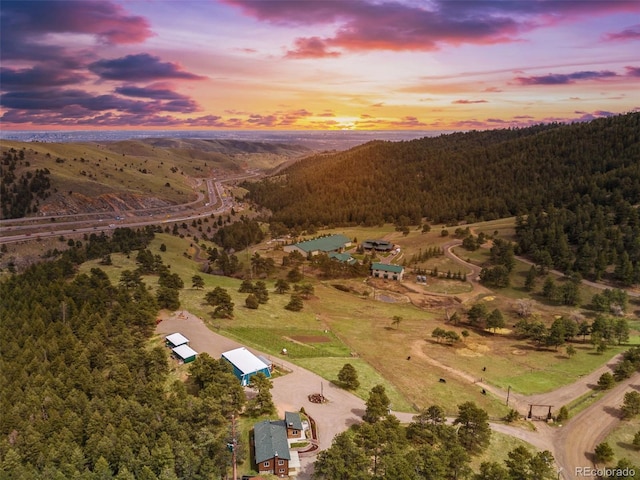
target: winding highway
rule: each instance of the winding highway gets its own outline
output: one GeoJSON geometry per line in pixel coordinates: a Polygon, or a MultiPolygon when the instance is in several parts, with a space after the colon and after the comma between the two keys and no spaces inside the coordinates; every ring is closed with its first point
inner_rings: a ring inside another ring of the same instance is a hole
{"type": "Polygon", "coordinates": [[[0,244],[6,244],[30,240],[53,237],[107,231],[120,227],[139,227],[178,222],[184,222],[219,214],[229,210],[233,207],[233,200],[231,196],[226,196],[223,184],[231,182],[259,176],[260,172],[250,171],[247,174],[217,179],[213,178],[196,179],[195,189],[206,184],[206,195],[196,190],[197,199],[183,204],[117,212],[99,212],[50,216],[39,216],[0,220],[0,244]]]}

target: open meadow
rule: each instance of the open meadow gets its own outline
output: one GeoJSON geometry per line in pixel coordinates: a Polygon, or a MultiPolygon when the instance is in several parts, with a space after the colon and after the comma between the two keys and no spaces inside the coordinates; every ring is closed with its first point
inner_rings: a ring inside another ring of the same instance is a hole
{"type": "MultiPolygon", "coordinates": [[[[510,327],[495,333],[472,329],[464,323],[454,325],[446,322],[446,314],[457,310],[461,316],[468,305],[462,305],[450,298],[471,288],[470,283],[443,279],[428,282],[422,293],[414,283],[406,292],[394,282],[372,284],[366,279],[321,280],[308,275],[304,281],[312,283],[315,291],[300,313],[284,309],[291,296],[274,292],[275,278],[282,278],[287,270],[279,268],[271,279],[266,280],[270,300],[255,311],[245,307],[246,294],[238,292],[240,279],[202,273],[198,252],[190,239],[167,234],[157,234],[150,247],[186,284],[180,294],[181,308],[198,315],[214,330],[277,358],[286,349],[288,359],[336,383],[340,367],[350,362],[359,373],[361,384],[355,393],[365,399],[373,385],[384,384],[391,398],[393,410],[413,411],[435,404],[443,406],[448,414],[455,414],[457,404],[470,399],[487,410],[493,419],[501,418],[507,411],[505,399],[483,394],[473,383],[482,380],[505,390],[509,387],[515,392],[530,394],[546,392],[575,381],[604,363],[628,346],[611,347],[603,354],[597,354],[589,343],[574,342],[576,354],[570,359],[563,346],[557,350],[539,349],[508,334],[510,327]],[[213,308],[204,301],[205,293],[218,286],[227,289],[235,305],[233,319],[212,318],[213,308]],[[466,329],[469,335],[453,345],[437,342],[430,333],[438,327],[459,333],[466,329]],[[203,276],[205,289],[190,288],[194,274],[203,276]],[[421,295],[430,300],[428,307],[418,308],[415,299],[421,295]],[[349,287],[347,292],[334,287],[339,284],[349,287]],[[443,289],[451,289],[448,295],[441,295],[443,289]]],[[[405,237],[390,226],[370,229],[360,228],[340,229],[340,233],[356,239],[385,238],[399,245],[406,257],[433,245],[442,245],[445,241],[436,227],[429,233],[413,231],[405,237]]],[[[518,319],[512,308],[517,293],[530,297],[523,289],[515,286],[491,296],[480,296],[489,306],[503,310],[508,327],[518,319]]],[[[122,271],[136,268],[134,257],[114,253],[111,266],[103,267],[113,282],[117,282],[122,271]]],[[[273,255],[279,266],[283,251],[266,242],[251,248],[251,252],[236,252],[240,261],[246,264],[251,254],[256,251],[265,256],[273,255]]],[[[554,313],[571,312],[565,307],[542,305],[543,318],[550,322],[554,313]]],[[[487,253],[482,249],[468,256],[473,263],[478,262],[487,253]]],[[[152,290],[157,284],[157,277],[146,275],[145,280],[152,290]]],[[[89,262],[81,267],[88,270],[98,262],[89,262]]],[[[501,234],[509,235],[503,224],[501,234]]]]}

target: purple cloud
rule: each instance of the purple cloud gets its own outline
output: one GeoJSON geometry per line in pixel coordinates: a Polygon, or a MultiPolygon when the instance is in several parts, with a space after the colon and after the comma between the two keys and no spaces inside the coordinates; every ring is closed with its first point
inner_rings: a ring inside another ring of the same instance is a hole
{"type": "Polygon", "coordinates": [[[597,80],[609,78],[618,76],[616,75],[618,74],[612,71],[605,70],[601,71],[583,71],[566,74],[550,74],[541,76],[517,77],[515,79],[520,85],[556,85],[571,84],[577,81],[588,80],[597,80]]]}
{"type": "Polygon", "coordinates": [[[626,74],[627,76],[636,77],[640,77],[640,67],[638,67],[626,66],[625,68],[627,73],[626,74]]]}
{"type": "Polygon", "coordinates": [[[609,41],[617,41],[636,40],[640,40],[640,24],[637,24],[621,31],[617,32],[608,33],[604,38],[609,41]]]}
{"type": "Polygon", "coordinates": [[[47,35],[65,33],[94,35],[101,43],[114,44],[123,44],[140,43],[152,35],[148,22],[142,17],[128,15],[122,6],[109,1],[77,0],[57,0],[9,1],[3,0],[0,18],[0,39],[2,43],[3,59],[27,59],[43,61],[63,54],[65,49],[48,43],[45,39],[47,35]]]}
{"type": "Polygon", "coordinates": [[[200,76],[183,71],[177,64],[169,62],[161,62],[159,58],[145,53],[130,55],[116,59],[106,60],[101,60],[94,62],[88,66],[89,70],[105,80],[143,81],[169,79],[178,79],[195,80],[205,78],[200,76]]]}
{"type": "Polygon", "coordinates": [[[377,2],[353,1],[345,2],[317,0],[308,0],[303,2],[275,0],[225,0],[228,4],[238,7],[247,15],[275,24],[307,26],[316,24],[335,25],[334,36],[322,39],[315,38],[315,48],[310,49],[300,48],[300,43],[310,42],[309,38],[296,40],[297,48],[289,51],[288,57],[303,58],[307,54],[316,59],[330,47],[351,51],[368,50],[403,50],[428,51],[440,48],[440,44],[489,44],[516,41],[520,33],[551,23],[570,20],[580,16],[597,13],[602,14],[616,12],[640,12],[640,3],[621,0],[580,2],[574,1],[529,1],[461,0],[453,2],[446,0],[435,0],[429,3],[415,3],[407,4],[396,1],[377,2]]]}
{"type": "Polygon", "coordinates": [[[0,72],[1,86],[4,91],[16,89],[51,87],[75,84],[86,80],[88,76],[80,72],[69,70],[62,68],[56,68],[52,66],[35,66],[31,68],[22,69],[0,68],[0,72]]]}
{"type": "Polygon", "coordinates": [[[488,101],[483,99],[477,100],[458,99],[460,100],[456,100],[452,101],[452,104],[473,104],[488,103],[488,101]]]}

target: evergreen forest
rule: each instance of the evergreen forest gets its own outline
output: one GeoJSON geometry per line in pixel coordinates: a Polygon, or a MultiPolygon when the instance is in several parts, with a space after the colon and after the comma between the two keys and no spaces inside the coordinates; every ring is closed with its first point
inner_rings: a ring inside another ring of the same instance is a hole
{"type": "Polygon", "coordinates": [[[626,285],[640,282],[640,116],[639,112],[584,123],[540,125],[526,128],[468,132],[401,142],[374,141],[347,151],[310,157],[263,181],[245,183],[250,199],[270,212],[270,220],[287,226],[314,229],[322,226],[375,225],[390,222],[402,227],[421,224],[425,217],[429,222],[452,224],[518,216],[519,252],[541,260],[544,268],[554,268],[596,279],[615,269],[615,279],[626,285]]]}
{"type": "Polygon", "coordinates": [[[142,282],[112,284],[103,270],[94,267],[89,273],[76,274],[76,266],[87,258],[98,258],[115,251],[126,252],[146,247],[153,234],[149,229],[137,232],[127,229],[117,229],[113,241],[101,236],[94,236],[68,250],[56,260],[32,266],[0,283],[0,333],[2,353],[0,360],[3,382],[0,399],[0,477],[10,479],[174,479],[181,478],[200,479],[221,478],[231,458],[225,446],[230,440],[230,415],[241,408],[243,400],[230,399],[240,388],[236,378],[220,366],[215,385],[189,385],[171,378],[166,347],[151,342],[159,303],[142,282]]]}

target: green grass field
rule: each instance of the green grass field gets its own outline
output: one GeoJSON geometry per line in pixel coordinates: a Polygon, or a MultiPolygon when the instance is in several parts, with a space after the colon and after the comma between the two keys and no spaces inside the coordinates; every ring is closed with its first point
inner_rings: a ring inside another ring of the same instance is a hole
{"type": "MultiPolygon", "coordinates": [[[[322,282],[308,276],[305,280],[314,283],[315,295],[305,302],[302,312],[291,312],[283,308],[291,296],[274,293],[272,280],[266,281],[270,294],[268,303],[253,311],[243,306],[247,294],[237,292],[240,279],[203,274],[199,263],[194,260],[195,250],[190,240],[166,234],[157,234],[150,247],[154,254],[159,253],[167,265],[184,280],[185,286],[180,295],[182,307],[202,318],[212,328],[247,345],[276,356],[286,347],[289,359],[321,375],[329,381],[335,381],[339,367],[352,361],[364,379],[356,394],[365,399],[371,386],[381,382],[393,396],[394,409],[411,411],[435,404],[443,406],[449,414],[454,414],[458,404],[470,399],[485,408],[493,419],[501,418],[507,411],[503,399],[484,395],[468,381],[445,371],[431,360],[504,388],[527,394],[546,392],[576,380],[627,347],[612,347],[602,355],[597,355],[589,344],[576,344],[577,354],[569,360],[562,347],[557,351],[539,350],[528,344],[506,336],[471,330],[468,338],[454,346],[441,345],[433,341],[430,334],[437,327],[459,331],[469,327],[446,325],[444,312],[437,309],[423,310],[410,303],[387,303],[362,295],[369,287],[359,279],[322,282]],[[233,319],[212,319],[212,308],[204,302],[205,293],[217,286],[226,287],[235,305],[233,319]],[[206,283],[203,290],[191,289],[191,276],[200,274],[206,283]],[[344,292],[333,287],[333,282],[348,285],[353,292],[344,292]],[[402,317],[399,325],[392,325],[394,315],[402,317]],[[160,244],[165,244],[166,252],[160,252],[160,244]],[[440,383],[439,378],[446,378],[447,384],[440,383]]],[[[400,242],[403,235],[388,227],[377,229],[352,228],[339,231],[352,238],[385,238],[400,242]]],[[[135,259],[114,253],[112,266],[104,268],[116,284],[123,269],[135,269],[135,259]]],[[[487,299],[491,308],[502,308],[508,325],[515,320],[511,299],[499,293],[487,299]]],[[[440,239],[434,232],[424,234],[412,231],[407,238],[416,246],[423,241],[440,239]]],[[[442,288],[468,288],[469,284],[441,280],[442,288]]],[[[267,243],[251,248],[269,256],[270,251],[267,243]]],[[[545,306],[542,312],[568,312],[561,307],[545,306]]],[[[156,277],[145,278],[153,289],[157,283],[156,277]]],[[[246,253],[237,252],[241,262],[247,263],[246,253]]],[[[85,271],[98,263],[94,261],[80,267],[85,271]]]]}
{"type": "Polygon", "coordinates": [[[634,447],[632,443],[635,435],[640,429],[640,419],[636,418],[629,420],[620,422],[616,428],[608,435],[605,441],[609,443],[614,452],[615,458],[614,463],[623,458],[628,458],[635,466],[640,466],[640,450],[634,447]]]}

